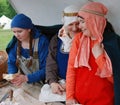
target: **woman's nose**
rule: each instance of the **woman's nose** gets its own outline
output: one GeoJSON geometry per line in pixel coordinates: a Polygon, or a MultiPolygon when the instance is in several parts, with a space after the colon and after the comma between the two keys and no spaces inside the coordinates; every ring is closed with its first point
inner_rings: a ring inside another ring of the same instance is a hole
{"type": "Polygon", "coordinates": [[[73,27],[73,31],[77,31],[78,29],[78,25],[74,25],[73,27]]]}
{"type": "Polygon", "coordinates": [[[19,37],[19,34],[17,32],[13,34],[16,35],[14,36],[19,37]]]}
{"type": "Polygon", "coordinates": [[[80,22],[79,22],[78,28],[79,27],[81,30],[82,26],[80,22]]]}

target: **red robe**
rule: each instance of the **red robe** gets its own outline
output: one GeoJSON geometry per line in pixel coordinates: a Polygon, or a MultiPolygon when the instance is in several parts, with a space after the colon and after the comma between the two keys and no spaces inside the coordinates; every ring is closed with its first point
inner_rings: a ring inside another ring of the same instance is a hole
{"type": "MultiPolygon", "coordinates": [[[[89,63],[92,69],[93,70],[90,70],[86,67],[84,67],[74,68],[74,62],[77,51],[77,50],[79,43],[79,37],[76,37],[70,52],[69,60],[68,65],[67,75],[66,82],[67,80],[66,89],[66,96],[67,100],[75,99],[80,103],[84,105],[114,105],[114,95],[113,84],[110,82],[109,82],[107,78],[102,78],[96,75],[95,74],[97,70],[98,66],[97,63],[98,65],[101,61],[101,58],[99,57],[96,61],[92,54],[91,52],[90,55],[89,63]]],[[[100,64],[99,66],[101,66],[100,64]]]]}

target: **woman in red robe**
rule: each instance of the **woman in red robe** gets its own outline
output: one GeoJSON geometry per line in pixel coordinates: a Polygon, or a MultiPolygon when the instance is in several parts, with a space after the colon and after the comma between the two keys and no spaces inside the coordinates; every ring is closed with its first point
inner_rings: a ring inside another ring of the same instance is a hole
{"type": "Polygon", "coordinates": [[[114,105],[114,99],[113,80],[113,74],[111,61],[104,48],[104,46],[102,42],[103,40],[103,33],[106,26],[106,21],[105,14],[106,16],[108,10],[107,9],[102,3],[96,2],[90,2],[82,7],[79,12],[78,16],[79,24],[79,28],[80,28],[82,32],[76,35],[74,41],[73,41],[69,57],[66,82],[66,105],[72,105],[76,103],[80,103],[84,105],[114,105]]]}

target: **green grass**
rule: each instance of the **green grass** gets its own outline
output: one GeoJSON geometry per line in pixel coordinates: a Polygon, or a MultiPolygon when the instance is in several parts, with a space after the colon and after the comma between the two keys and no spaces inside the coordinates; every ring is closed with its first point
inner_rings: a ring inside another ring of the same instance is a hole
{"type": "Polygon", "coordinates": [[[10,30],[4,30],[0,29],[0,50],[5,50],[7,45],[11,39],[13,35],[12,31],[10,30]]]}

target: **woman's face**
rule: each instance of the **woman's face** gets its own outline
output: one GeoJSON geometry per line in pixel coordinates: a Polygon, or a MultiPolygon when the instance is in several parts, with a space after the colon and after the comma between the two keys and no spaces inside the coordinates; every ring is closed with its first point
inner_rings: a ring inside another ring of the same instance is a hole
{"type": "Polygon", "coordinates": [[[31,29],[27,29],[17,28],[12,28],[12,30],[15,36],[18,40],[22,42],[23,41],[28,41],[29,39],[31,29]]]}
{"type": "Polygon", "coordinates": [[[79,23],[80,22],[76,21],[72,23],[71,22],[68,26],[67,25],[65,29],[67,33],[68,32],[70,35],[70,36],[74,36],[76,33],[80,32],[79,26],[78,28],[79,23]]]}
{"type": "Polygon", "coordinates": [[[85,36],[89,36],[90,38],[91,34],[88,28],[87,28],[85,20],[81,17],[78,17],[79,25],[80,30],[82,31],[85,36]]]}

